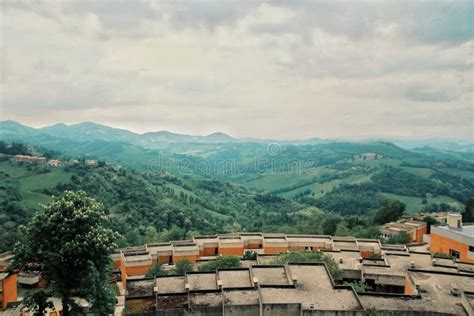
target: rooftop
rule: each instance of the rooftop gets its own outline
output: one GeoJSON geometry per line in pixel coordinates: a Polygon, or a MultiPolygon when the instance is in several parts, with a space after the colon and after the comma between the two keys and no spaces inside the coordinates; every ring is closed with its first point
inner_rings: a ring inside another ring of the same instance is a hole
{"type": "Polygon", "coordinates": [[[474,239],[474,223],[463,223],[463,225],[459,228],[449,227],[448,225],[438,226],[433,227],[433,228],[442,230],[458,235],[474,239]]]}

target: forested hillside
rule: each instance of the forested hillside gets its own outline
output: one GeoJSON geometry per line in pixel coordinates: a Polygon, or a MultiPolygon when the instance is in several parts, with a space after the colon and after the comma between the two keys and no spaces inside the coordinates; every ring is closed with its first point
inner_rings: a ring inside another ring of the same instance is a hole
{"type": "Polygon", "coordinates": [[[389,142],[329,142],[317,140],[297,143],[288,142],[240,141],[221,134],[198,137],[163,132],[140,135],[89,123],[72,126],[58,125],[38,130],[26,127],[14,122],[0,122],[0,137],[8,142],[0,142],[0,250],[12,248],[18,224],[26,223],[40,203],[46,203],[65,190],[83,190],[102,202],[112,220],[113,226],[122,236],[121,245],[139,244],[147,241],[178,239],[197,233],[204,234],[234,231],[254,231],[333,234],[369,237],[378,236],[373,216],[387,198],[403,202],[406,207],[405,212],[461,210],[466,199],[474,196],[474,163],[467,152],[448,156],[432,155],[400,148],[389,142]],[[62,167],[28,164],[12,164],[9,160],[15,154],[35,155],[63,160],[62,167]],[[99,163],[90,167],[84,163],[88,159],[96,159],[99,163]],[[71,159],[80,163],[69,164],[71,159]]]}

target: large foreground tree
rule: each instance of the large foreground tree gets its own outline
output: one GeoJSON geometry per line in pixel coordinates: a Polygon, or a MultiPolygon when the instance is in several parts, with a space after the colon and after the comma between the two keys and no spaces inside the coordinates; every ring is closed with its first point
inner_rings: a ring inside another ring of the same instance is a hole
{"type": "Polygon", "coordinates": [[[93,312],[97,314],[107,314],[113,312],[115,303],[115,297],[112,289],[108,286],[107,281],[111,265],[110,253],[116,248],[115,241],[117,236],[108,226],[108,220],[104,213],[100,204],[81,191],[77,192],[65,191],[61,197],[56,198],[41,211],[36,214],[27,226],[21,227],[21,237],[14,250],[15,257],[14,265],[22,269],[40,268],[44,276],[50,283],[53,294],[61,298],[63,307],[63,315],[69,315],[74,303],[73,298],[77,297],[86,299],[91,305],[93,312]]]}

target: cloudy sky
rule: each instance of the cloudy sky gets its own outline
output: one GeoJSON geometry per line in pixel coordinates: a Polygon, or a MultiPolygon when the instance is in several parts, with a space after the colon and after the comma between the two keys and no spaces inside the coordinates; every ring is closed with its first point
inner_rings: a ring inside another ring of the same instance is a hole
{"type": "Polygon", "coordinates": [[[261,2],[252,0],[228,1],[193,0],[137,1],[39,1],[1,0],[1,66],[0,117],[39,127],[59,122],[72,123],[92,121],[139,132],[163,130],[195,134],[223,131],[237,137],[252,137],[290,139],[314,137],[331,138],[414,138],[441,137],[474,139],[473,68],[473,3],[468,1],[399,1],[383,2],[294,0],[261,2]]]}

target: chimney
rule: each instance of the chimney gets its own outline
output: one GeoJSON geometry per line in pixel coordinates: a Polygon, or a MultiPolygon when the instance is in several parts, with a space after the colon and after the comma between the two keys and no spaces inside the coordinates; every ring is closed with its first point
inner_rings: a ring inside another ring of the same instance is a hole
{"type": "Polygon", "coordinates": [[[296,278],[293,278],[293,285],[296,287],[298,287],[298,283],[296,278]]]}
{"type": "Polygon", "coordinates": [[[223,284],[222,280],[218,280],[217,283],[218,289],[222,289],[223,288],[223,284]]]}
{"type": "Polygon", "coordinates": [[[254,285],[257,287],[258,287],[259,283],[258,278],[256,277],[254,277],[253,280],[254,285]]]}
{"type": "Polygon", "coordinates": [[[343,258],[340,258],[339,261],[340,265],[341,264],[344,262],[343,258]]]}
{"type": "Polygon", "coordinates": [[[461,214],[449,213],[447,216],[447,221],[448,227],[452,228],[456,228],[460,229],[462,226],[462,216],[461,214]]]}
{"type": "Polygon", "coordinates": [[[411,268],[415,268],[415,263],[416,262],[412,261],[410,263],[411,268]]]}

